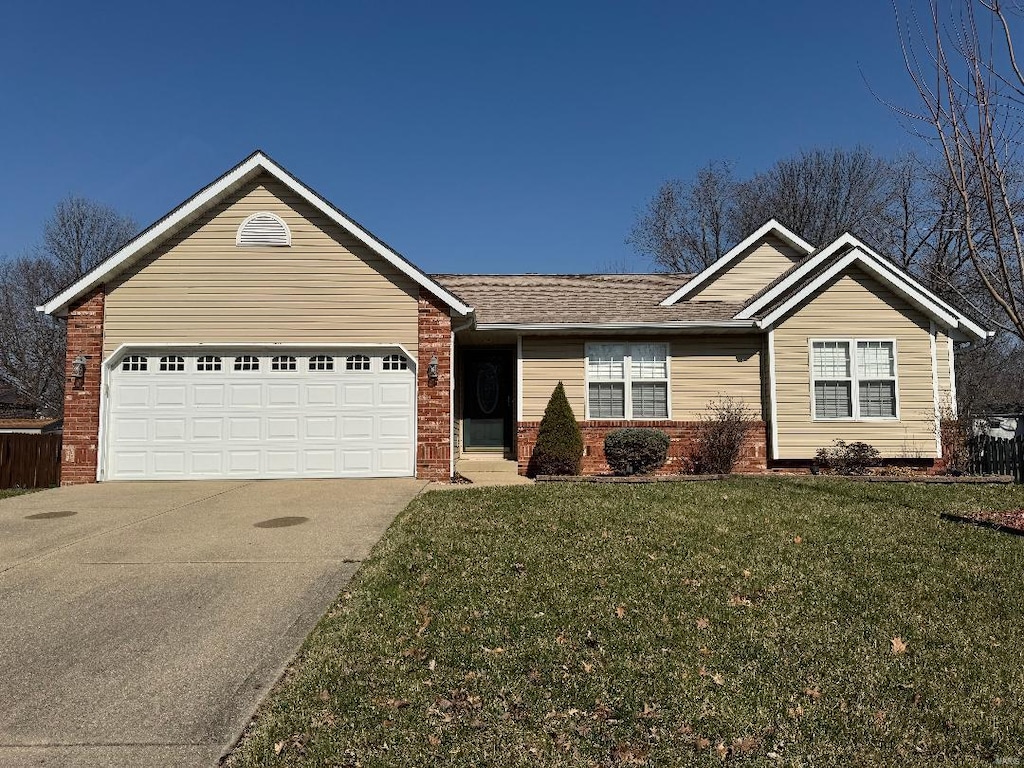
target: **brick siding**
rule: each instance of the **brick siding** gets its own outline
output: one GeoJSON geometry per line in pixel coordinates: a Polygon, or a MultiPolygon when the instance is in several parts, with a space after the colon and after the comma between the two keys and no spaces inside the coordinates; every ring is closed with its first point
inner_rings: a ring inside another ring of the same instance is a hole
{"type": "MultiPolygon", "coordinates": [[[[670,440],[667,462],[656,474],[684,474],[692,471],[691,457],[694,440],[701,422],[691,421],[624,422],[620,421],[585,421],[580,423],[584,441],[584,453],[581,470],[584,475],[606,474],[611,471],[605,460],[603,449],[604,440],[608,433],[626,427],[656,428],[668,433],[670,440]]],[[[765,422],[757,422],[756,426],[749,432],[734,471],[742,473],[761,473],[767,471],[767,432],[765,422]]],[[[538,422],[518,422],[517,441],[520,474],[526,475],[540,426],[538,422]]]]}
{"type": "Polygon", "coordinates": [[[417,420],[417,478],[448,482],[451,478],[451,384],[452,378],[451,341],[452,324],[448,306],[421,289],[418,310],[417,420]],[[427,377],[429,362],[435,355],[438,361],[438,378],[432,381],[427,377]]]}
{"type": "Polygon", "coordinates": [[[96,482],[98,451],[103,325],[105,295],[102,286],[88,294],[70,308],[67,319],[67,340],[66,355],[63,436],[61,464],[61,485],[73,485],[96,482]],[[75,381],[71,376],[74,359],[81,354],[86,357],[85,379],[75,381]]]}

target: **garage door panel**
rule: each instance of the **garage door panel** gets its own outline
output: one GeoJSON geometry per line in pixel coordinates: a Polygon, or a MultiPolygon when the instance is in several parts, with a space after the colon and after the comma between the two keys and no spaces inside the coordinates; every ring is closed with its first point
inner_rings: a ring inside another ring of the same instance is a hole
{"type": "Polygon", "coordinates": [[[223,440],[224,432],[224,422],[223,417],[217,416],[212,417],[194,417],[191,419],[192,433],[192,439],[198,441],[214,441],[219,442],[223,440]]]}
{"type": "Polygon", "coordinates": [[[230,384],[228,387],[228,406],[234,408],[259,408],[262,404],[262,398],[263,386],[257,383],[249,384],[230,384]]]}
{"type": "Polygon", "coordinates": [[[194,384],[192,387],[193,403],[196,407],[203,408],[223,408],[225,404],[225,388],[223,384],[194,384]]]}
{"type": "MultiPolygon", "coordinates": [[[[260,355],[253,370],[237,371],[227,364],[222,371],[198,366],[197,355],[184,352],[184,370],[159,371],[152,356],[147,370],[111,370],[107,441],[104,449],[106,477],[117,479],[223,477],[251,479],[281,477],[408,476],[414,474],[415,418],[415,377],[413,371],[383,371],[382,352],[368,356],[370,370],[310,370],[307,355],[299,357],[295,370],[272,370],[271,353],[260,355]]],[[[345,359],[336,350],[330,353],[336,361],[345,359]]],[[[227,360],[236,355],[222,350],[220,356],[227,360]]]]}

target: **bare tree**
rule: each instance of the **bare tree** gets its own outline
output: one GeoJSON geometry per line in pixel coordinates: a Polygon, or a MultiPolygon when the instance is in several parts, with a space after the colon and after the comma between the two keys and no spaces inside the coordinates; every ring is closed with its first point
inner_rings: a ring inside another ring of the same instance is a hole
{"type": "Polygon", "coordinates": [[[1001,0],[961,0],[947,13],[941,12],[938,0],[928,0],[929,17],[925,23],[912,11],[907,24],[897,15],[906,69],[920,97],[920,110],[899,110],[927,126],[926,136],[940,153],[956,203],[953,228],[961,233],[956,245],[962,248],[1003,329],[1024,341],[1024,192],[1019,151],[1024,127],[1020,110],[1024,103],[1024,76],[1016,57],[1010,12],[1001,0]]]}
{"type": "Polygon", "coordinates": [[[757,174],[738,186],[736,226],[745,233],[753,231],[767,220],[774,217],[810,242],[823,246],[847,231],[872,241],[876,239],[893,195],[892,162],[877,156],[866,147],[813,149],[779,161],[766,171],[757,174]]]}
{"type": "Polygon", "coordinates": [[[0,262],[0,379],[11,386],[40,412],[49,415],[58,415],[62,412],[63,402],[66,327],[64,323],[35,311],[36,306],[43,303],[122,246],[135,234],[135,222],[108,207],[80,197],[68,197],[57,205],[44,227],[43,242],[32,254],[0,262]]]}
{"type": "Polygon", "coordinates": [[[627,240],[637,252],[646,255],[661,269],[668,272],[695,272],[712,263],[726,250],[735,235],[734,214],[736,183],[733,178],[731,165],[724,161],[714,161],[697,172],[695,179],[687,181],[676,179],[665,182],[646,205],[627,240]]]}

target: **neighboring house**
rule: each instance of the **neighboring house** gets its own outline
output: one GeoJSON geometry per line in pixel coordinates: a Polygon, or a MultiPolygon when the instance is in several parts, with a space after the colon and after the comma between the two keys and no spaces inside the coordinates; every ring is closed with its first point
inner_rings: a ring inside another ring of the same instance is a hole
{"type": "Polygon", "coordinates": [[[29,419],[36,417],[36,407],[21,395],[10,385],[0,382],[0,418],[29,419]]]}
{"type": "Polygon", "coordinates": [[[60,432],[62,428],[62,419],[44,418],[0,418],[0,434],[9,434],[13,433],[24,434],[50,434],[60,432]]]}
{"type": "Polygon", "coordinates": [[[1024,437],[1024,409],[1018,407],[1010,409],[995,409],[986,415],[972,419],[972,430],[974,435],[984,435],[995,438],[1004,439],[1013,439],[1019,437],[1024,437]]]}
{"type": "Polygon", "coordinates": [[[175,209],[39,309],[68,319],[68,361],[62,483],[79,483],[107,479],[410,476],[447,481],[460,454],[489,450],[516,458],[525,472],[546,402],[561,380],[586,439],[585,471],[604,471],[601,444],[607,431],[626,425],[658,426],[674,437],[671,467],[677,467],[709,400],[728,395],[743,399],[762,420],[745,449],[741,468],[752,471],[790,462],[805,462],[835,438],[870,441],[887,458],[941,460],[940,404],[955,401],[954,344],[985,338],[987,331],[850,235],[817,249],[772,220],[698,275],[427,275],[259,151],[175,209]]]}

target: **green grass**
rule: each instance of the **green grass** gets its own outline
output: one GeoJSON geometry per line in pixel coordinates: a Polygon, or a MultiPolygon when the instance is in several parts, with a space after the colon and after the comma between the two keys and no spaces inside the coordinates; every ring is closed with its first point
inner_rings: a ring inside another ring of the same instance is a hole
{"type": "Polygon", "coordinates": [[[236,765],[487,766],[720,765],[723,760],[754,765],[979,765],[1024,758],[1024,538],[940,520],[940,511],[1024,507],[1024,489],[742,479],[726,482],[634,486],[558,485],[429,493],[408,507],[307,641],[295,666],[264,706],[234,758],[236,765]],[[893,653],[893,637],[906,642],[906,652],[893,653]]]}
{"type": "Polygon", "coordinates": [[[24,494],[32,492],[37,489],[0,489],[0,500],[7,498],[24,494]]]}

